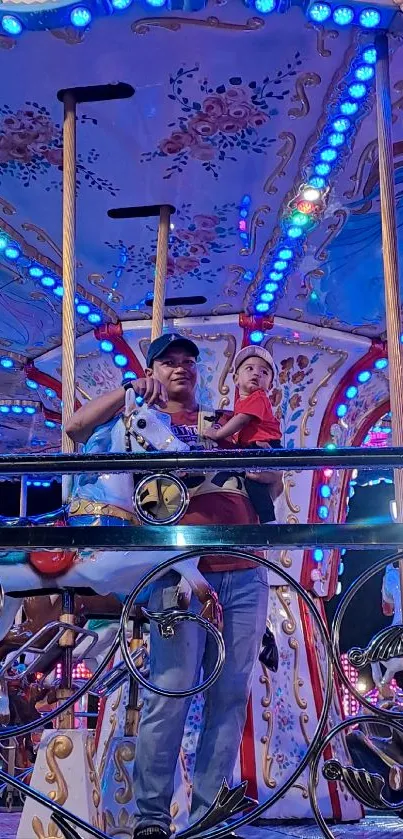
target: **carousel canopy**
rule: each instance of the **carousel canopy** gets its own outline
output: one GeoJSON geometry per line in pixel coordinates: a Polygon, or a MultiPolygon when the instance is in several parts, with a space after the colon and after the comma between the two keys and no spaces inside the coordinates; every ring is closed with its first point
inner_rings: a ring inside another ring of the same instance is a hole
{"type": "MultiPolygon", "coordinates": [[[[390,41],[397,221],[402,224],[403,141],[402,126],[403,92],[399,8],[395,5],[308,3],[289,6],[281,0],[180,2],[113,0],[109,3],[5,2],[1,6],[0,64],[3,81],[0,115],[0,451],[23,451],[60,445],[62,261],[62,105],[57,95],[62,89],[123,82],[135,90],[126,98],[77,105],[77,317],[78,351],[82,359],[112,352],[116,373],[128,373],[131,364],[119,339],[120,323],[141,321],[146,334],[152,313],[158,217],[114,218],[110,210],[167,203],[175,207],[171,222],[165,316],[178,322],[211,317],[238,322],[241,313],[257,318],[252,340],[259,341],[270,318],[346,333],[346,340],[385,339],[385,323],[375,89],[376,33],[383,27],[393,31],[390,41]]],[[[84,378],[76,397],[89,392],[84,378]]]]}

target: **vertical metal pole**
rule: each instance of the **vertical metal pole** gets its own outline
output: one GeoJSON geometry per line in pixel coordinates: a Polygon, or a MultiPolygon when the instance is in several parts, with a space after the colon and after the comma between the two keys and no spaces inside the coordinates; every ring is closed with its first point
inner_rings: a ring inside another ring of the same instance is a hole
{"type": "MultiPolygon", "coordinates": [[[[76,336],[75,313],[76,267],[75,241],[76,237],[76,100],[72,91],[65,91],[64,96],[63,155],[63,289],[62,324],[62,453],[74,452],[74,443],[67,435],[65,431],[66,422],[73,416],[75,404],[75,340],[76,336]]],[[[62,489],[63,503],[67,503],[70,484],[68,477],[63,476],[62,489]]]]}
{"type": "Polygon", "coordinates": [[[27,476],[21,476],[20,487],[20,497],[19,514],[20,518],[25,518],[27,514],[27,476]]]}
{"type": "MultiPolygon", "coordinates": [[[[60,688],[56,691],[56,696],[58,701],[63,702],[72,695],[73,689],[72,677],[73,665],[73,653],[75,642],[75,635],[73,630],[67,629],[63,634],[59,640],[59,645],[62,651],[61,661],[62,663],[62,672],[60,688]]],[[[74,607],[74,590],[67,589],[62,591],[62,613],[59,620],[63,623],[75,624],[74,607]]],[[[74,729],[74,707],[70,707],[58,719],[58,727],[61,729],[74,729]]]]}
{"type": "MultiPolygon", "coordinates": [[[[403,446],[403,347],[400,341],[401,327],[401,306],[399,276],[394,176],[392,129],[392,118],[388,37],[385,33],[380,33],[375,40],[377,54],[376,75],[377,115],[382,236],[387,337],[389,365],[389,383],[392,420],[392,441],[394,446],[403,446]]],[[[394,469],[395,494],[397,513],[397,521],[403,522],[403,470],[394,469]]],[[[403,608],[403,564],[400,563],[400,583],[402,606],[403,608]]]]}
{"type": "Polygon", "coordinates": [[[160,211],[160,219],[158,232],[156,262],[153,304],[153,311],[151,337],[151,341],[162,335],[167,275],[168,253],[170,222],[170,207],[167,205],[162,205],[160,211]]]}
{"type": "MultiPolygon", "coordinates": [[[[130,674],[129,687],[129,694],[128,703],[126,709],[124,736],[129,737],[136,736],[138,731],[140,711],[139,698],[139,686],[136,680],[130,674]]],[[[141,609],[136,609],[136,614],[133,618],[133,632],[132,639],[130,643],[130,651],[131,653],[140,648],[143,642],[142,623],[142,616],[141,609]]]]}

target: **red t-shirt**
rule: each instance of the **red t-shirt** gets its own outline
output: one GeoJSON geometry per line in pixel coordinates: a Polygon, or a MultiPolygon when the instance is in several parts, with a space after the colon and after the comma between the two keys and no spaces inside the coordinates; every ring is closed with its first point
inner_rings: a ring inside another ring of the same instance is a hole
{"type": "Polygon", "coordinates": [[[237,435],[237,442],[239,446],[246,447],[252,443],[265,442],[269,442],[281,439],[280,425],[278,421],[274,416],[270,401],[265,391],[258,389],[244,399],[237,397],[235,403],[234,414],[246,414],[252,418],[248,423],[237,435]]]}
{"type": "MultiPolygon", "coordinates": [[[[190,496],[190,503],[187,511],[180,521],[182,525],[251,524],[259,523],[258,517],[249,499],[241,476],[229,473],[219,473],[191,474],[187,483],[190,496]]],[[[198,411],[188,411],[184,410],[171,415],[172,429],[175,435],[189,444],[198,440],[198,411]]],[[[199,566],[201,573],[239,570],[255,567],[255,563],[247,560],[237,560],[228,555],[208,555],[201,560],[199,566]]],[[[218,424],[225,424],[231,416],[230,412],[220,412],[218,424]]],[[[228,449],[228,443],[223,440],[223,447],[228,449]]]]}

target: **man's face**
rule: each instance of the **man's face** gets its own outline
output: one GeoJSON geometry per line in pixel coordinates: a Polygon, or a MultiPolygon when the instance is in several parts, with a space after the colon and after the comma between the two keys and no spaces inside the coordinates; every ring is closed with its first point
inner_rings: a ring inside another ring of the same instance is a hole
{"type": "Polygon", "coordinates": [[[165,353],[159,358],[154,361],[152,369],[145,372],[148,376],[152,375],[165,386],[169,398],[178,398],[187,396],[193,393],[196,384],[197,376],[197,364],[196,360],[189,351],[178,346],[167,349],[165,353]]]}

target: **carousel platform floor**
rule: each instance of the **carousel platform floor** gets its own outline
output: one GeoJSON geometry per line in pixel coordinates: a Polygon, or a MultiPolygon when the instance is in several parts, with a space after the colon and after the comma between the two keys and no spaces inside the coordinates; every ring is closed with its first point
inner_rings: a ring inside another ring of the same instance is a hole
{"type": "MultiPolygon", "coordinates": [[[[393,816],[380,817],[375,815],[367,818],[358,824],[334,826],[333,831],[336,839],[342,839],[353,836],[357,839],[389,839],[402,835],[403,821],[393,816]]],[[[242,832],[243,839],[284,839],[288,837],[292,839],[321,839],[322,835],[319,829],[314,825],[296,826],[256,827],[245,828],[242,832]]],[[[0,812],[0,839],[15,839],[19,822],[20,814],[0,812]]]]}

